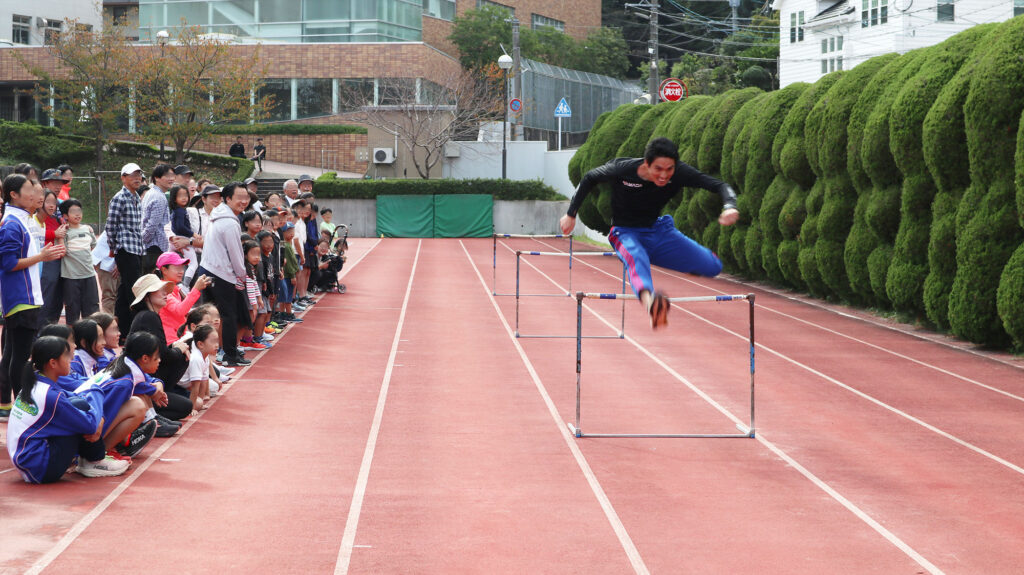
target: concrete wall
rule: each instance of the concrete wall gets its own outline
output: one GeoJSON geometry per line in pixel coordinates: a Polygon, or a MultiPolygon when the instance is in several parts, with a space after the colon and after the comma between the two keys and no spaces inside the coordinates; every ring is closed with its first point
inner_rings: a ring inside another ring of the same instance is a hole
{"type": "Polygon", "coordinates": [[[349,237],[375,237],[376,223],[376,201],[367,199],[346,199],[320,198],[315,201],[320,208],[330,207],[333,212],[333,222],[337,224],[345,224],[349,226],[349,237]]]}

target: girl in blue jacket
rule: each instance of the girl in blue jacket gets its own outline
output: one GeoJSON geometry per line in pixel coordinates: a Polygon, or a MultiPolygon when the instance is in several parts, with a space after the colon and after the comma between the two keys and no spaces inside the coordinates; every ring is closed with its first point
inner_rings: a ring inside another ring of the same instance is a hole
{"type": "Polygon", "coordinates": [[[101,393],[89,392],[78,395],[69,393],[59,388],[55,382],[60,376],[69,374],[72,352],[67,341],[54,336],[44,336],[35,341],[31,349],[31,361],[26,363],[21,389],[14,404],[9,421],[7,444],[11,460],[27,483],[48,483],[58,481],[77,457],[79,461],[76,471],[88,477],[111,476],[120,475],[128,469],[130,462],[107,456],[101,433],[105,424],[101,393]]]}

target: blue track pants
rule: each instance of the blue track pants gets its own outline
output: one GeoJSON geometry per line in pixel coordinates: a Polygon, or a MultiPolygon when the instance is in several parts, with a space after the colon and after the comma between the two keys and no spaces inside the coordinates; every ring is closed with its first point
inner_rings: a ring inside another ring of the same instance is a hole
{"type": "Polygon", "coordinates": [[[702,246],[676,229],[673,218],[667,214],[657,219],[653,226],[646,228],[637,228],[613,226],[609,235],[609,241],[626,267],[628,280],[637,296],[642,290],[654,291],[650,266],[655,265],[676,271],[710,277],[718,275],[722,270],[722,264],[718,257],[709,249],[702,246]]]}

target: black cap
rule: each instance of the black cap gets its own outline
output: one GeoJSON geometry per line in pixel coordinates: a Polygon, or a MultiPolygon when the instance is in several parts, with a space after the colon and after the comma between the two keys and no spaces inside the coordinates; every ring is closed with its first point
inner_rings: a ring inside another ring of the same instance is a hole
{"type": "Polygon", "coordinates": [[[256,179],[251,177],[244,180],[244,185],[247,186],[254,183],[257,183],[256,179]]]}
{"type": "Polygon", "coordinates": [[[298,179],[298,183],[302,184],[300,183],[307,181],[313,182],[314,181],[312,177],[310,175],[306,174],[301,174],[298,179]]]}
{"type": "Polygon", "coordinates": [[[40,178],[40,182],[55,180],[63,181],[61,174],[57,169],[46,169],[42,174],[40,178]]]}
{"type": "Polygon", "coordinates": [[[221,189],[214,185],[208,185],[203,188],[201,195],[205,196],[213,194],[221,194],[221,189]]]}
{"type": "Polygon", "coordinates": [[[184,165],[178,165],[173,170],[176,175],[194,174],[193,172],[188,166],[184,165]]]}

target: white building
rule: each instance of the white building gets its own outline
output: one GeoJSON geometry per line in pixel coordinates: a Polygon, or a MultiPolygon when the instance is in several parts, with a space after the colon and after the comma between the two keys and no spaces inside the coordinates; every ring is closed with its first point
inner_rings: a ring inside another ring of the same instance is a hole
{"type": "Polygon", "coordinates": [[[780,86],[802,81],[812,83],[831,71],[851,68],[872,57],[892,52],[904,53],[917,48],[936,44],[957,33],[977,24],[1003,21],[1024,13],[1024,0],[774,0],[773,7],[780,15],[780,47],[779,66],[780,86]]]}
{"type": "Polygon", "coordinates": [[[29,45],[36,46],[46,44],[48,35],[62,31],[66,18],[76,20],[82,25],[98,29],[103,24],[98,5],[88,0],[32,0],[18,1],[8,0],[0,2],[0,45],[29,45]]]}

